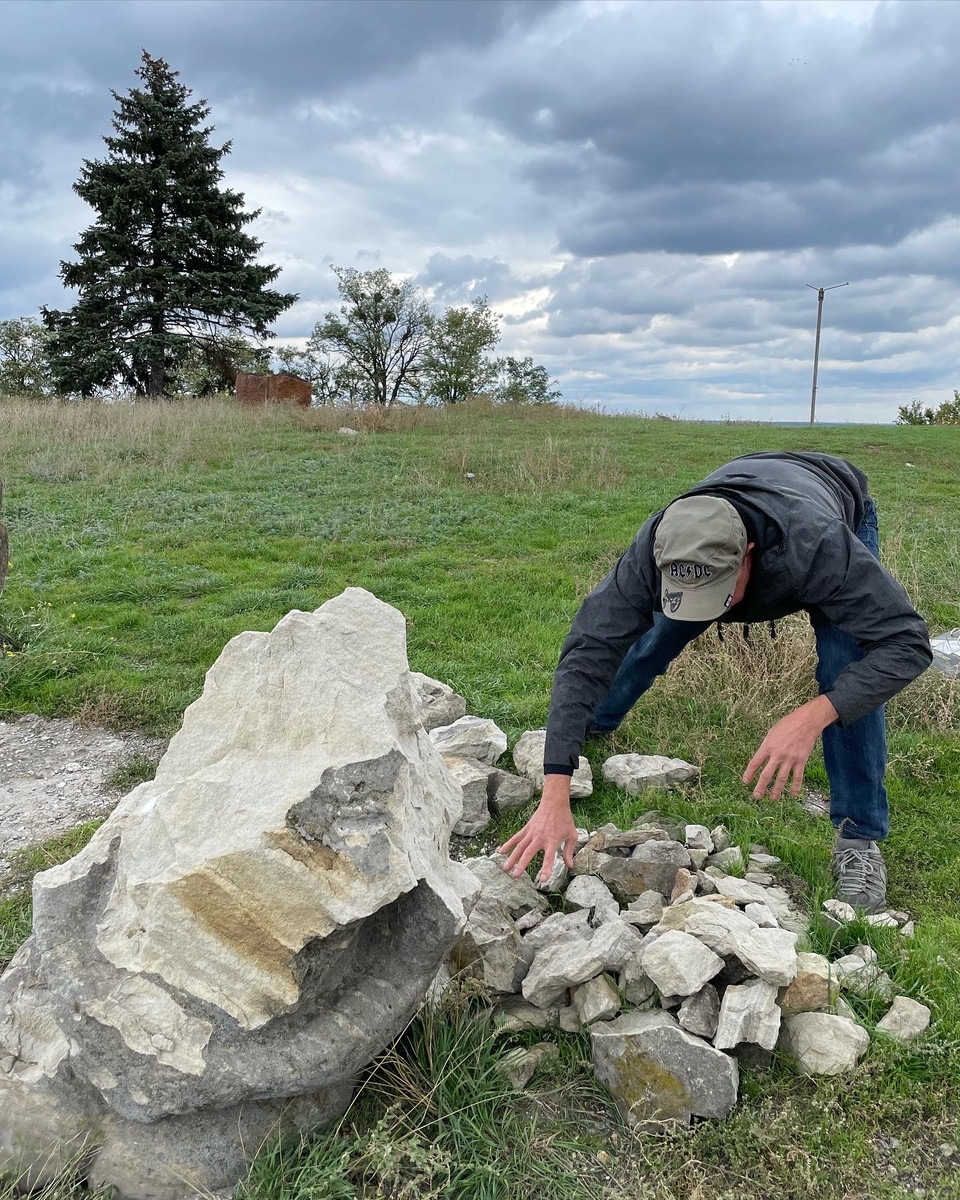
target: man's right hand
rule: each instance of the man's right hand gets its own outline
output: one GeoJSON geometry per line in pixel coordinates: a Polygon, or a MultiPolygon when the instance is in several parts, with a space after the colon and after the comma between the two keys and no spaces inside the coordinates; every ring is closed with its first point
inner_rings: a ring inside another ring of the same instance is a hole
{"type": "Polygon", "coordinates": [[[537,809],[525,826],[499,848],[498,852],[510,855],[502,868],[515,878],[519,877],[538,853],[543,852],[543,864],[537,880],[546,883],[552,871],[556,854],[559,849],[567,866],[572,866],[576,843],[577,833],[570,806],[571,777],[563,775],[546,775],[544,783],[543,795],[537,809]]]}

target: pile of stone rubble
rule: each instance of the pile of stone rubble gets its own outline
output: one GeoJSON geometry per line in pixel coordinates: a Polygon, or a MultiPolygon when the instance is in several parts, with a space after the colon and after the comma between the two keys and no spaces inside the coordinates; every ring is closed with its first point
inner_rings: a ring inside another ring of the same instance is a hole
{"type": "MultiPolygon", "coordinates": [[[[591,834],[581,830],[571,872],[560,862],[548,883],[537,887],[526,873],[515,879],[503,872],[501,855],[466,860],[482,889],[451,959],[450,971],[474,976],[499,999],[498,1019],[505,1031],[556,1026],[569,1031],[590,1027],[594,1068],[629,1123],[726,1116],[738,1099],[738,1057],[766,1060],[778,1045],[808,1074],[835,1074],[854,1069],[871,1040],[845,999],[845,993],[880,996],[893,1002],[877,1030],[905,1041],[920,1035],[931,1021],[928,1008],[904,996],[894,997],[894,986],[868,945],[830,962],[824,955],[796,951],[808,923],[770,873],[780,860],[753,846],[746,861],[724,827],[674,826],[651,811],[624,831],[609,824],[591,834]],[[563,897],[565,911],[556,911],[546,893],[563,897]]],[[[504,1064],[512,1080],[523,1087],[550,1046],[512,1052],[504,1064]]],[[[854,917],[833,902],[832,921],[854,917]]]]}

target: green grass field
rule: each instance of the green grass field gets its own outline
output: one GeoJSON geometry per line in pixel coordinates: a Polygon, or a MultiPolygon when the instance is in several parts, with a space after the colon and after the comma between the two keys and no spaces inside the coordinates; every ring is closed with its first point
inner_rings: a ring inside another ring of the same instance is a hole
{"type": "MultiPolygon", "coordinates": [[[[557,652],[582,595],[605,573],[647,516],[728,458],[757,449],[817,449],[845,455],[867,471],[880,509],[884,557],[935,631],[960,623],[960,428],[713,426],[560,412],[474,409],[354,415],[360,437],[337,436],[343,413],[243,412],[228,404],[105,406],[0,402],[0,463],[13,562],[0,608],[0,716],[37,711],[170,734],[226,641],[242,629],[269,629],[290,608],[313,608],[348,585],[363,585],[407,614],[411,666],[455,685],[474,713],[494,717],[512,739],[544,722],[557,652]]],[[[795,1076],[788,1062],[744,1071],[740,1105],[731,1119],[670,1136],[633,1138],[619,1124],[589,1078],[587,1040],[559,1034],[562,1064],[515,1098],[491,1074],[492,1059],[509,1044],[458,1012],[418,1024],[378,1067],[342,1128],[308,1144],[263,1153],[247,1186],[251,1198],[425,1196],[504,1200],[522,1196],[705,1200],[733,1197],[845,1197],[960,1196],[960,1158],[945,1157],[939,1146],[960,1141],[960,688],[929,672],[890,705],[891,901],[918,917],[916,939],[872,929],[868,938],[902,989],[935,1009],[930,1039],[907,1049],[877,1040],[855,1077],[815,1082],[795,1076]]],[[[738,779],[769,724],[812,693],[814,650],[803,619],[784,621],[779,638],[703,635],[636,709],[616,739],[615,750],[676,754],[703,764],[703,782],[661,804],[667,814],[727,823],[741,843],[765,842],[818,897],[826,893],[830,823],[810,818],[795,801],[756,804],[738,779]]],[[[647,806],[603,785],[575,813],[581,826],[630,819],[647,806]]],[[[30,904],[22,891],[0,902],[0,958],[26,933],[30,904]]],[[[807,781],[825,791],[822,762],[814,760],[807,781]]],[[[829,935],[814,928],[818,949],[829,935]]]]}

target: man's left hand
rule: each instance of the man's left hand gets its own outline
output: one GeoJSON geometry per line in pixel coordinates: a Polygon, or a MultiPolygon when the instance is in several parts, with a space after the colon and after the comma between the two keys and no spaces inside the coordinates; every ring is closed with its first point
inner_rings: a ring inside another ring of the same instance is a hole
{"type": "Polygon", "coordinates": [[[792,775],[790,793],[794,798],[800,794],[805,766],[823,729],[837,720],[839,715],[827,696],[819,696],[778,721],[770,730],[744,772],[743,783],[750,785],[759,770],[760,774],[752,795],[757,799],[763,798],[771,784],[770,799],[780,799],[792,775]]]}

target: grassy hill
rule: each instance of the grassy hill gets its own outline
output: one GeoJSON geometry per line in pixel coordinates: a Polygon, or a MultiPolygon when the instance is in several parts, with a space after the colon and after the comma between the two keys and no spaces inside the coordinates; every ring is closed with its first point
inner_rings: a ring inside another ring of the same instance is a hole
{"type": "MultiPolygon", "coordinates": [[[[849,457],[867,472],[879,505],[884,561],[904,583],[934,631],[960,623],[960,428],[708,426],[558,411],[453,410],[355,414],[356,438],[337,434],[343,413],[241,410],[230,404],[110,406],[0,403],[0,458],[13,563],[0,607],[0,718],[35,711],[171,733],[226,640],[243,629],[269,629],[290,608],[313,608],[348,585],[363,585],[407,614],[411,666],[449,682],[466,696],[470,711],[495,718],[511,737],[543,724],[557,652],[581,597],[610,567],[647,515],[729,458],[755,450],[818,449],[849,457]]],[[[293,1194],[290,1171],[307,1172],[320,1196],[581,1197],[839,1197],[960,1196],[960,1164],[938,1148],[960,1140],[960,689],[930,672],[890,705],[891,901],[919,918],[915,940],[873,929],[868,937],[902,988],[935,1008],[931,1043],[910,1049],[875,1043],[857,1076],[837,1082],[797,1079],[788,1064],[744,1073],[741,1103],[733,1119],[670,1137],[632,1139],[615,1121],[585,1072],[586,1041],[565,1036],[562,1067],[531,1097],[506,1097],[490,1075],[490,1038],[456,1016],[415,1030],[403,1053],[429,1076],[430,1046],[446,1045],[457,1095],[480,1095],[469,1121],[448,1106],[414,1122],[392,1184],[380,1162],[383,1111],[420,1112],[386,1065],[378,1094],[341,1133],[283,1160],[262,1158],[253,1192],[265,1200],[293,1194]]],[[[806,882],[814,898],[825,893],[831,828],[791,801],[757,804],[738,779],[769,724],[813,692],[813,646],[805,621],[784,621],[779,637],[704,634],[637,708],[616,739],[615,750],[676,754],[704,764],[703,783],[661,805],[670,814],[729,825],[740,842],[762,841],[806,882]]],[[[604,785],[576,812],[579,825],[630,818],[646,807],[604,785]]],[[[812,788],[827,789],[819,757],[807,773],[812,788]]]]}

